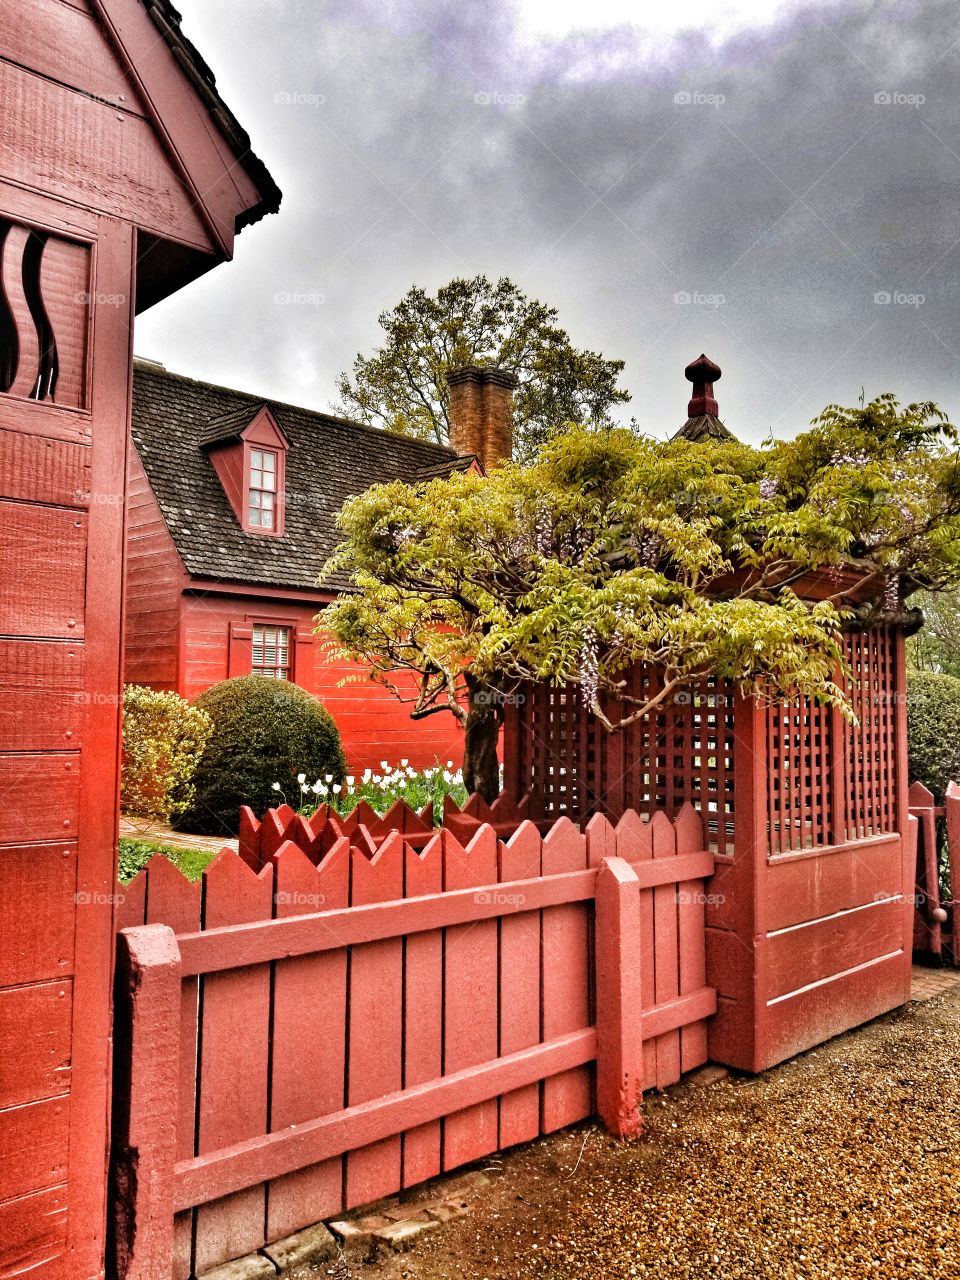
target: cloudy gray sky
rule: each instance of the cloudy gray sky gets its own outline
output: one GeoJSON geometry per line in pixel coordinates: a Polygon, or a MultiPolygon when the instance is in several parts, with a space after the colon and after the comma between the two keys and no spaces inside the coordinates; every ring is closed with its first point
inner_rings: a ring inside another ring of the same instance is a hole
{"type": "Polygon", "coordinates": [[[239,236],[236,259],[139,318],[136,349],[182,372],[322,409],[332,406],[336,374],[378,341],[376,317],[416,281],[432,290],[455,274],[507,274],[529,293],[556,305],[575,343],[626,359],[627,411],[653,434],[671,432],[686,414],[683,366],[703,349],[725,370],[717,391],[723,420],[745,439],[793,433],[827,403],[892,390],[904,400],[933,398],[960,417],[960,33],[954,0],[884,0],[838,3],[589,0],[179,0],[185,27],[217,74],[219,86],[285,193],[281,212],[239,236]]]}

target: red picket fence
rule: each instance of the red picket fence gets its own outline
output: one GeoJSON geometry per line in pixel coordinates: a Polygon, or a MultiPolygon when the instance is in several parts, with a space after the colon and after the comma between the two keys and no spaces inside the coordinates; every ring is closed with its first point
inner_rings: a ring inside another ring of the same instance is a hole
{"type": "Polygon", "coordinates": [[[915,956],[960,967],[960,940],[957,936],[957,912],[960,905],[960,786],[952,780],[947,786],[944,806],[937,806],[931,793],[923,784],[916,782],[911,785],[909,795],[910,813],[918,819],[918,841],[915,884],[913,945],[915,956]],[[945,875],[941,875],[942,850],[946,852],[947,863],[945,875]]]}
{"type": "Polygon", "coordinates": [[[627,813],[615,827],[598,815],[581,831],[564,817],[543,833],[526,821],[505,841],[481,821],[467,844],[448,830],[370,833],[361,824],[330,842],[330,815],[294,824],[308,849],[288,839],[268,853],[277,825],[287,830],[297,815],[287,814],[248,831],[243,857],[224,850],[193,886],[159,856],[125,891],[117,986],[116,1239],[119,1277],[193,1276],[317,1222],[598,1111],[615,1132],[635,1132],[641,1089],[668,1085],[707,1059],[706,1021],[716,1009],[716,993],[706,985],[703,882],[714,870],[696,812],[688,805],[675,820],[627,813]]]}

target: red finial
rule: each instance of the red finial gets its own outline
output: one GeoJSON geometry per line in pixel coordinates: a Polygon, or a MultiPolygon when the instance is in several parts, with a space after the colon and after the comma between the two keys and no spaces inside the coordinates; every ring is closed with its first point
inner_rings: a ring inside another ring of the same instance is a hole
{"type": "Polygon", "coordinates": [[[713,395],[713,384],[721,378],[721,369],[703,353],[685,368],[685,376],[693,385],[693,394],[688,404],[688,417],[692,418],[707,415],[718,416],[718,404],[713,395]]]}

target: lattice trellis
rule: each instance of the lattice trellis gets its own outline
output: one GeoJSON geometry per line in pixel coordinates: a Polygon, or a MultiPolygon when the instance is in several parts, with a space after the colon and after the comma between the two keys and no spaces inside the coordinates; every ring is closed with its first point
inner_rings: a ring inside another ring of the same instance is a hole
{"type": "MultiPolygon", "coordinates": [[[[733,852],[735,698],[731,683],[707,678],[696,689],[683,691],[625,730],[609,735],[586,710],[579,689],[527,685],[508,742],[505,784],[518,795],[530,793],[533,813],[544,818],[567,815],[578,822],[600,811],[615,819],[628,807],[643,813],[662,811],[673,817],[687,800],[702,814],[711,849],[733,852]]],[[[849,694],[859,725],[852,725],[837,711],[801,698],[770,704],[766,710],[767,756],[756,782],[766,789],[769,850],[774,856],[896,830],[896,639],[891,627],[846,633],[843,644],[852,679],[849,694]]],[[[638,666],[628,677],[627,694],[646,701],[660,690],[661,674],[638,666]]],[[[611,719],[631,706],[611,707],[611,719]]]]}

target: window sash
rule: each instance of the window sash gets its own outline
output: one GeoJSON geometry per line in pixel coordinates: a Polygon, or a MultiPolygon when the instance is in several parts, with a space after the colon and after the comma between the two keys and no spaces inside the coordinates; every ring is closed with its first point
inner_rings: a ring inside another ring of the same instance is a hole
{"type": "Polygon", "coordinates": [[[252,635],[252,673],[280,679],[289,679],[291,627],[263,624],[254,624],[252,635]]]}

